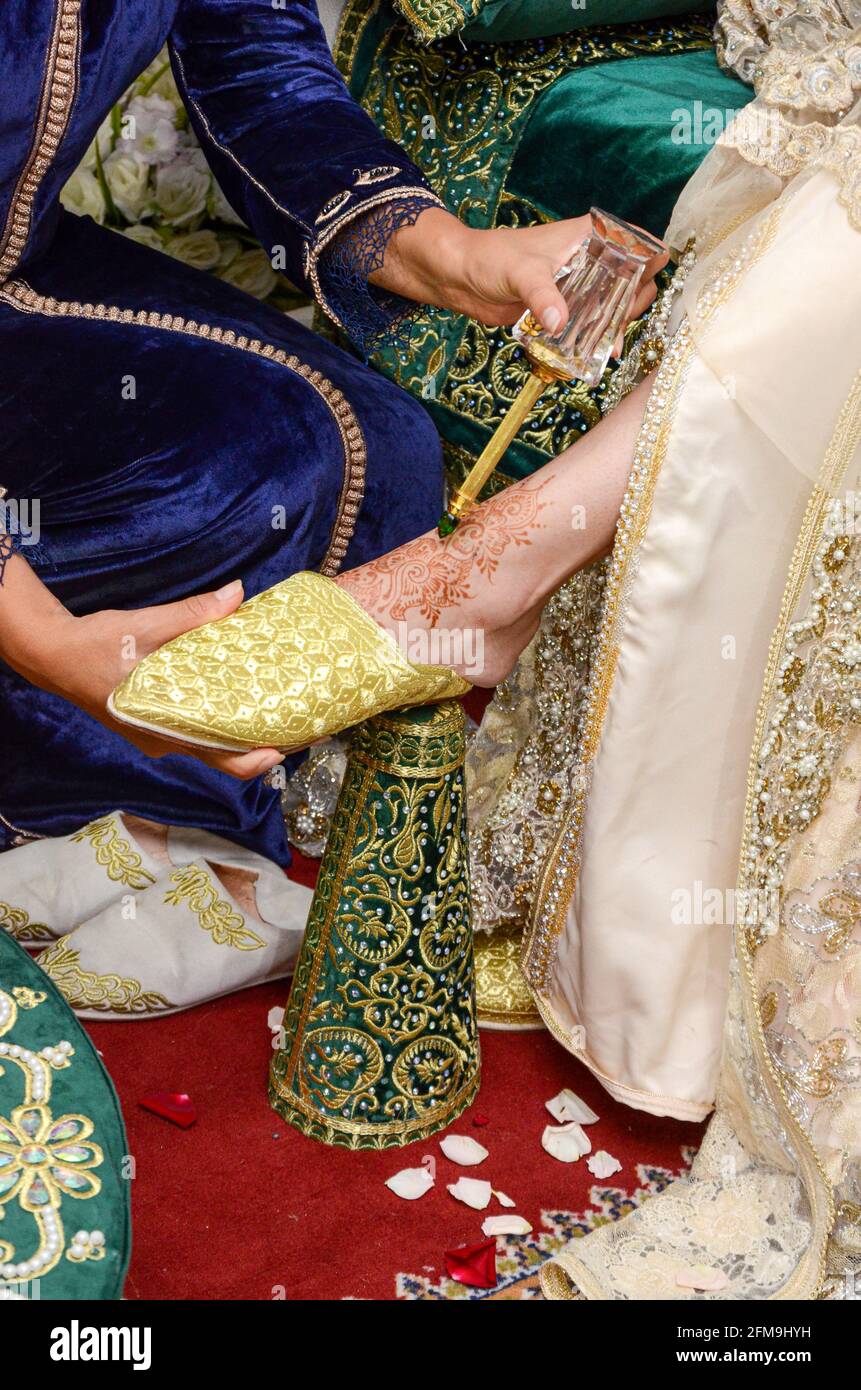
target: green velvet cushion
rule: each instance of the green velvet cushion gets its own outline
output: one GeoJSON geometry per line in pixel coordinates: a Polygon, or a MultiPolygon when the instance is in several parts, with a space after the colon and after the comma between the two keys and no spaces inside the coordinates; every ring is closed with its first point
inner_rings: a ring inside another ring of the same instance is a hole
{"type": "Polygon", "coordinates": [[[505,41],[554,35],[589,26],[624,23],[686,14],[704,8],[687,0],[583,0],[575,7],[571,0],[484,0],[477,15],[461,29],[464,39],[478,42],[505,41]]]}
{"type": "Polygon", "coordinates": [[[508,193],[530,202],[548,219],[576,215],[594,204],[662,234],[667,225],[678,193],[704,158],[711,121],[697,115],[719,111],[723,120],[752,98],[746,85],[721,70],[712,50],[655,56],[647,55],[568,72],[540,96],[526,125],[505,183],[508,193]]]}
{"type": "Polygon", "coordinates": [[[559,34],[579,28],[611,24],[622,24],[684,14],[704,9],[688,0],[394,0],[395,7],[413,28],[418,37],[426,42],[445,37],[456,31],[462,31],[464,38],[474,41],[514,40],[559,34]]]}
{"type": "Polygon", "coordinates": [[[130,1248],[128,1147],[115,1091],[89,1038],[49,978],[4,929],[0,928],[0,1265],[0,1298],[105,1300],[121,1297],[130,1248]],[[98,1239],[74,1242],[79,1232],[98,1239]],[[40,1268],[17,1268],[36,1260],[40,1268]]]}

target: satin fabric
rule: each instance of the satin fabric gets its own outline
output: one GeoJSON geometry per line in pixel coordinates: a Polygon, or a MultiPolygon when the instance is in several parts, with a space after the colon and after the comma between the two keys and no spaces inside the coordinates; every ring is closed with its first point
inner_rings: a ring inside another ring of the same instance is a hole
{"type": "MultiPolygon", "coordinates": [[[[0,395],[4,424],[0,448],[0,483],[10,497],[40,500],[43,580],[75,614],[170,601],[242,577],[249,597],[297,570],[319,566],[327,550],[345,477],[343,443],[333,414],[310,383],[279,363],[185,333],[98,318],[26,312],[0,302],[0,395]]],[[[281,347],[340,388],[357,415],[368,456],[365,489],[345,565],[373,558],[432,526],[441,508],[442,474],[439,439],[421,406],[347,354],[228,285],[61,210],[57,197],[111,106],[167,39],[199,139],[234,205],[267,247],[283,246],[288,276],[307,288],[319,248],[333,230],[325,205],[337,195],[339,224],[386,194],[393,183],[430,198],[422,175],[350,98],[334,65],[312,2],[293,0],[282,10],[244,0],[82,0],[80,51],[70,112],[57,151],[40,167],[23,249],[8,274],[53,299],[180,316],[281,347]]],[[[0,844],[35,835],[62,835],[117,806],[154,820],[210,830],[284,864],[290,862],[277,792],[260,781],[241,783],[184,756],[153,761],[76,709],[0,667],[4,783],[0,792],[0,844]]],[[[50,71],[54,0],[7,0],[0,15],[0,239],[6,238],[33,155],[43,83],[50,71]]]]}
{"type": "Polygon", "coordinates": [[[733,924],[728,908],[737,880],[749,764],[761,684],[794,547],[813,486],[775,430],[770,438],[749,402],[780,401],[790,437],[805,440],[811,469],[820,466],[858,369],[857,310],[861,240],[836,197],[833,176],[819,172],[783,201],[761,251],[740,267],[741,286],[721,313],[700,319],[686,377],[675,400],[665,398],[673,428],[625,601],[623,633],[586,807],[578,884],[567,910],[550,987],[541,1009],[558,1037],[585,1059],[615,1097],[652,1113],[698,1119],[714,1102],[726,1006],[733,924]],[[698,888],[725,895],[719,919],[696,907],[698,888]],[[735,372],[717,377],[707,358],[713,349],[735,372]],[[828,257],[810,255],[812,226],[828,257]],[[787,390],[786,383],[804,378],[805,392],[787,390]],[[686,921],[684,893],[694,909],[686,921]]]}

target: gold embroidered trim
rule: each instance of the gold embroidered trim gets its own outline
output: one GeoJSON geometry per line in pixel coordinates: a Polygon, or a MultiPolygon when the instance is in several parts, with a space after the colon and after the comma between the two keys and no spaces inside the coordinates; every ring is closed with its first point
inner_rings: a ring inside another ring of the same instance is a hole
{"type": "Polygon", "coordinates": [[[206,871],[195,864],[171,872],[170,881],[177,886],[165,894],[164,903],[170,906],[186,905],[197,916],[199,927],[210,934],[215,945],[224,945],[240,950],[264,949],[266,944],[259,935],[247,927],[243,916],[234,911],[230,903],[221,896],[206,871]]]}
{"type": "MultiPolygon", "coordinates": [[[[814,488],[803,518],[769,651],[753,737],[737,882],[740,893],[747,891],[751,835],[756,819],[756,785],[767,716],[777,691],[779,668],[792,615],[798,603],[822,535],[829,502],[861,440],[861,372],[856,377],[839,416],[823,462],[820,478],[814,488]]],[[[807,1273],[808,1260],[799,1265],[789,1283],[780,1291],[779,1299],[817,1298],[825,1282],[828,1241],[836,1219],[833,1188],[813,1139],[798,1120],[767,1045],[763,1010],[756,979],[755,958],[744,922],[736,925],[736,948],[741,966],[742,997],[753,1049],[776,1110],[785,1128],[797,1141],[797,1153],[812,1210],[812,1226],[820,1228],[819,1248],[815,1250],[815,1281],[812,1285],[807,1273]],[[824,1210],[817,1211],[817,1199],[824,1198],[824,1210]]]]}
{"type": "Polygon", "coordinates": [[[426,1115],[417,1117],[409,1121],[370,1123],[339,1117],[336,1123],[325,1120],[321,1113],[290,1089],[288,1078],[271,1078],[271,1088],[279,1097],[279,1113],[303,1132],[330,1145],[338,1144],[341,1135],[348,1134],[357,1139],[364,1137],[379,1138],[396,1133],[405,1144],[408,1136],[414,1140],[428,1137],[444,1128],[467,1108],[477,1094],[480,1086],[480,1074],[475,1074],[445,1104],[434,1108],[426,1115]]]}
{"type": "Polygon", "coordinates": [[[155,328],[197,337],[254,354],[283,365],[306,380],[322,399],[332,415],[338,428],[344,451],[344,479],[338,502],[334,527],[320,571],[329,578],[338,573],[353,535],[364,495],[367,454],[363,434],[356,415],[344,394],[319,372],[284,350],[234,331],[179,316],[154,311],[123,309],[110,305],[63,300],[39,294],[23,280],[14,280],[0,287],[0,299],[23,312],[75,318],[95,319],[155,328]]]}
{"type": "Polygon", "coordinates": [[[108,878],[136,890],[143,890],[155,883],[155,877],[144,868],[141,856],[120,833],[118,821],[114,815],[108,815],[89,824],[70,837],[72,843],[82,843],[88,840],[94,850],[97,864],[106,870],[108,878]]]}
{"type": "Polygon", "coordinates": [[[11,275],[20,260],[30,233],[34,200],[42,180],[54,158],[67,128],[76,92],[78,59],[80,42],[80,18],[81,0],[59,0],[49,48],[41,96],[30,153],[15,187],[0,244],[0,284],[11,275]]]}
{"type": "Polygon", "coordinates": [[[27,841],[34,841],[47,838],[35,832],[30,832],[16,826],[0,813],[0,823],[8,829],[13,835],[18,836],[27,841]]]}
{"type": "Polygon", "coordinates": [[[79,966],[79,951],[71,947],[66,939],[61,939],[38,956],[37,963],[54,982],[72,1008],[133,1015],[154,1014],[174,1007],[164,996],[154,991],[145,991],[140,981],[130,977],[123,978],[115,974],[102,975],[81,970],[79,966]]]}
{"type": "Polygon", "coordinates": [[[445,37],[462,28],[477,15],[485,0],[464,0],[461,5],[454,0],[394,0],[396,8],[427,43],[445,37]]]}
{"type": "Polygon", "coordinates": [[[51,941],[54,935],[49,926],[41,923],[31,922],[29,915],[25,910],[16,908],[5,902],[0,902],[0,929],[3,929],[16,940],[25,942],[36,941],[51,941]]]}

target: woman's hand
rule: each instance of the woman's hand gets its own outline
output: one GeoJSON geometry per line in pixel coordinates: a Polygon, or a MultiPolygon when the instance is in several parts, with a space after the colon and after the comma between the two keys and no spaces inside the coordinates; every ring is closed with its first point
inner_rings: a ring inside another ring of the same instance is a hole
{"type": "Polygon", "coordinates": [[[232,613],[242,603],[243,591],[239,580],[215,592],[162,605],[134,610],[107,610],[76,618],[55,599],[20,557],[11,557],[0,596],[0,653],[10,666],[35,685],[67,699],[150,756],[186,753],[213,767],[245,780],[255,778],[281,762],[283,756],[276,749],[261,749],[246,753],[226,753],[188,749],[113,720],[106,710],[108,696],[142,658],[179,634],[232,613]]]}
{"type": "MultiPolygon", "coordinates": [[[[400,228],[389,241],[383,267],[370,276],[372,283],[416,301],[456,310],[491,326],[513,324],[528,307],[549,333],[556,333],[568,314],[553,278],[591,231],[591,218],[586,216],[520,229],[501,228],[486,230],[469,228],[443,209],[430,207],[412,225],[400,228]]],[[[651,260],[630,318],[639,316],[655,298],[654,276],[668,261],[668,252],[651,260]]]]}

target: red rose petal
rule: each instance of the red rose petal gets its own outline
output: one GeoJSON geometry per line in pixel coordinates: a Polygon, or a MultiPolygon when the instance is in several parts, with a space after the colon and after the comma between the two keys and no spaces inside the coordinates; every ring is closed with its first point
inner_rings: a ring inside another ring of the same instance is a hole
{"type": "Polygon", "coordinates": [[[444,1261],[446,1272],[455,1281],[471,1287],[489,1289],[497,1287],[496,1255],[497,1251],[497,1240],[493,1238],[477,1244],[464,1246],[444,1253],[444,1261]]]}
{"type": "Polygon", "coordinates": [[[148,1093],[140,1099],[139,1103],[141,1107],[183,1128],[189,1127],[195,1123],[197,1116],[196,1109],[189,1095],[182,1093],[159,1092],[148,1093]]]}
{"type": "Polygon", "coordinates": [[[482,1127],[488,1125],[490,1121],[489,1117],[483,1113],[474,1114],[472,1121],[473,1125],[477,1127],[482,1127]]]}

